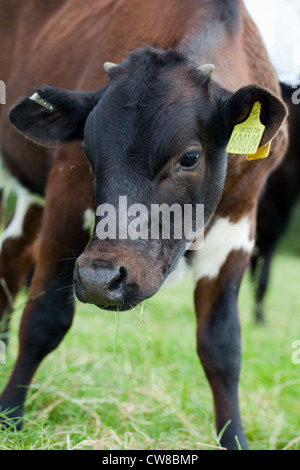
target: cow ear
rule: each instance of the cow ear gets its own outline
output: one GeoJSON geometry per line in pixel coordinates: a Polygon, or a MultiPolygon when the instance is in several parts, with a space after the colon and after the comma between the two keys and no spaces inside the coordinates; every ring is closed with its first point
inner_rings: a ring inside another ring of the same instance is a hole
{"type": "Polygon", "coordinates": [[[51,147],[83,138],[83,132],[86,119],[89,114],[99,101],[104,91],[104,88],[91,92],[83,92],[71,91],[46,86],[37,89],[31,97],[25,97],[10,110],[9,117],[14,127],[26,137],[38,144],[51,147]]]}
{"type": "Polygon", "coordinates": [[[280,129],[288,114],[288,109],[282,100],[272,92],[265,88],[255,85],[243,87],[226,99],[225,104],[225,125],[230,135],[235,125],[243,123],[249,116],[256,101],[261,103],[261,109],[260,120],[262,124],[266,126],[260,145],[263,146],[272,140],[276,136],[280,129]]]}

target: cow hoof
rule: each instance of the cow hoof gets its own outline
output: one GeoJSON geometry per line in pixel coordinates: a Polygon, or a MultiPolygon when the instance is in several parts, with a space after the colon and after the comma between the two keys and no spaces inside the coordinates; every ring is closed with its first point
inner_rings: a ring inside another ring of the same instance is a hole
{"type": "Polygon", "coordinates": [[[20,407],[14,408],[10,408],[1,404],[0,407],[0,428],[3,430],[14,430],[19,431],[22,429],[23,425],[23,411],[20,407]]]}

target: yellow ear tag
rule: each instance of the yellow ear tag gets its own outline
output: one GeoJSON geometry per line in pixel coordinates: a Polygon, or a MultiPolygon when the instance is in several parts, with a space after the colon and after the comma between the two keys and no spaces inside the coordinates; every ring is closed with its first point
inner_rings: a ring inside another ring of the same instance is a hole
{"type": "Polygon", "coordinates": [[[265,130],[265,126],[260,122],[261,104],[260,102],[256,102],[253,106],[252,110],[247,120],[242,123],[235,126],[230,139],[226,152],[228,153],[244,155],[255,155],[258,149],[265,130]]]}
{"type": "Polygon", "coordinates": [[[266,158],[269,156],[271,146],[271,142],[269,142],[269,143],[262,147],[258,148],[257,152],[253,155],[248,154],[246,158],[249,161],[266,158]]]}

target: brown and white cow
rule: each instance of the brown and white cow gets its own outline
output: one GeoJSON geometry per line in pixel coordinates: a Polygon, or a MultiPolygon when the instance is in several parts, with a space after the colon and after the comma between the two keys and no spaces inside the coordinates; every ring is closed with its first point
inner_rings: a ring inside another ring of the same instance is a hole
{"type": "Polygon", "coordinates": [[[59,344],[72,323],[74,304],[70,302],[74,283],[77,296],[83,301],[93,303],[103,308],[127,309],[154,295],[171,272],[184,262],[193,266],[195,274],[195,304],[198,322],[197,335],[199,355],[213,392],[218,433],[230,422],[223,435],[222,444],[229,449],[237,449],[237,440],[243,448],[247,448],[239,413],[238,392],[241,352],[237,299],[240,283],[253,247],[257,199],[269,172],[281,159],[286,147],[286,108],[280,98],[280,88],[261,39],[241,0],[154,0],[147,2],[140,0],[81,0],[41,2],[36,0],[6,2],[0,1],[0,31],[2,48],[0,52],[0,76],[7,86],[7,105],[1,107],[1,150],[5,183],[14,185],[19,196],[14,217],[3,235],[0,262],[0,276],[6,288],[0,291],[1,310],[7,319],[12,300],[34,267],[27,304],[21,321],[19,354],[11,376],[0,398],[1,410],[12,409],[11,418],[22,416],[27,387],[42,359],[59,344]],[[129,204],[141,203],[148,207],[152,204],[204,204],[205,242],[202,250],[186,252],[186,239],[98,239],[96,228],[101,218],[96,212],[95,227],[91,240],[87,220],[92,210],[103,204],[117,205],[120,196],[126,196],[129,204]],[[261,145],[272,141],[271,154],[267,159],[249,162],[244,155],[226,154],[226,147],[235,125],[245,121],[257,101],[261,103],[261,121],[266,126],[261,145]]]}

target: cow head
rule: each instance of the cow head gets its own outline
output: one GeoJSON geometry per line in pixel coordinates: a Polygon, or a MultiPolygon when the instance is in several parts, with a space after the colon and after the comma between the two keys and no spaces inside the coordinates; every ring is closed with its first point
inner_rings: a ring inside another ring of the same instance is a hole
{"type": "Polygon", "coordinates": [[[227,163],[226,147],[234,125],[247,118],[256,100],[262,103],[261,119],[266,126],[263,144],[271,140],[278,131],[286,115],[286,109],[282,102],[266,89],[256,86],[249,86],[232,93],[218,86],[211,77],[214,68],[210,65],[199,66],[185,57],[182,53],[172,50],[138,49],[119,65],[105,63],[105,69],[109,76],[109,85],[90,93],[74,92],[48,87],[41,87],[32,98],[25,98],[11,110],[10,118],[15,127],[28,137],[39,144],[51,146],[81,139],[85,155],[90,162],[96,214],[94,233],[87,248],[77,260],[74,275],[76,293],[80,300],[105,308],[128,309],[156,293],[159,288],[184,253],[199,227],[194,227],[189,237],[184,230],[184,207],[190,206],[195,219],[197,206],[204,205],[204,225],[213,214],[220,199],[225,182],[227,163]],[[166,204],[168,208],[182,208],[181,216],[171,210],[169,236],[163,236],[163,218],[158,216],[159,235],[153,233],[152,208],[166,204]],[[176,216],[182,231],[179,235],[176,216]]]}

